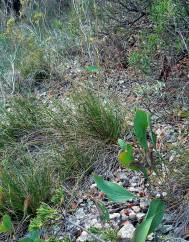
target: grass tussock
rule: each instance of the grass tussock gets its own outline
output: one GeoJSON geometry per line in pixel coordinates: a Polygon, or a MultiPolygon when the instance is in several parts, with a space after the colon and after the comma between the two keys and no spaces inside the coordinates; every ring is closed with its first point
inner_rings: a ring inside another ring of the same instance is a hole
{"type": "Polygon", "coordinates": [[[52,172],[44,162],[40,163],[31,158],[28,154],[19,154],[18,159],[16,160],[10,158],[1,162],[1,171],[0,175],[1,185],[1,205],[0,207],[2,211],[6,210],[8,212],[14,215],[31,214],[35,214],[36,209],[37,209],[42,201],[48,201],[50,195],[52,191],[52,172]]]}
{"type": "Polygon", "coordinates": [[[75,114],[77,122],[78,128],[78,132],[84,135],[89,136],[93,138],[101,140],[108,143],[116,142],[121,133],[123,129],[123,124],[124,122],[122,110],[119,109],[117,104],[113,103],[108,100],[103,99],[96,95],[91,93],[90,91],[83,91],[76,93],[73,97],[73,102],[75,106],[75,114]]]}
{"type": "Polygon", "coordinates": [[[185,191],[189,189],[189,151],[184,151],[184,152],[181,156],[176,163],[174,167],[173,173],[172,173],[179,187],[180,187],[182,188],[180,189],[185,191]]]}
{"type": "Polygon", "coordinates": [[[13,97],[7,103],[7,105],[0,110],[1,117],[0,126],[1,134],[0,136],[2,139],[9,138],[16,141],[21,137],[35,131],[41,127],[42,126],[41,111],[40,107],[38,106],[40,105],[35,98],[13,97]]]}
{"type": "Polygon", "coordinates": [[[103,147],[116,142],[122,131],[124,122],[122,112],[118,112],[116,108],[116,104],[113,103],[87,91],[81,91],[73,94],[67,103],[53,100],[47,104],[43,104],[37,99],[33,97],[27,97],[17,96],[8,100],[6,106],[1,109],[0,134],[1,148],[0,146],[1,164],[1,172],[0,176],[1,186],[1,211],[7,211],[15,215],[30,213],[34,214],[40,203],[48,201],[51,193],[58,183],[67,181],[71,184],[83,179],[86,174],[90,174],[93,170],[103,147]]]}

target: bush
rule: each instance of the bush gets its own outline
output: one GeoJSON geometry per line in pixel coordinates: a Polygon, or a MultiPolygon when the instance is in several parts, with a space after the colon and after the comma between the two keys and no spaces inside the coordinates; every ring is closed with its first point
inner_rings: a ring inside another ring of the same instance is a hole
{"type": "Polygon", "coordinates": [[[105,18],[109,21],[108,25],[113,25],[113,31],[115,32],[121,29],[125,30],[126,35],[129,41],[131,35],[134,39],[134,44],[129,50],[128,60],[130,65],[134,67],[137,71],[138,68],[147,74],[149,74],[155,69],[153,68],[160,69],[159,78],[166,78],[170,71],[170,67],[177,63],[186,56],[188,55],[188,49],[189,39],[187,35],[189,29],[187,23],[189,7],[186,1],[176,0],[140,1],[136,0],[132,1],[122,0],[117,1],[105,0],[103,5],[105,18]],[[136,35],[136,30],[138,34],[136,35]]]}

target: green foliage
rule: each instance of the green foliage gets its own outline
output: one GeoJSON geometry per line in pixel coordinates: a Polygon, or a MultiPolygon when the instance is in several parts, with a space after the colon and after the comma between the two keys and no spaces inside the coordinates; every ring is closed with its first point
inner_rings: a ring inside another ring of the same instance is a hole
{"type": "Polygon", "coordinates": [[[108,198],[115,202],[125,202],[131,199],[135,198],[135,196],[131,193],[126,190],[126,189],[121,186],[118,185],[118,184],[106,181],[100,176],[94,176],[94,179],[96,183],[98,188],[107,195],[108,198]]]}
{"type": "Polygon", "coordinates": [[[146,216],[142,222],[142,223],[137,226],[133,239],[133,242],[145,242],[147,237],[150,233],[154,232],[161,222],[163,218],[165,206],[163,202],[159,199],[155,199],[151,202],[146,216]]]}
{"type": "Polygon", "coordinates": [[[186,51],[187,53],[187,48],[189,41],[186,34],[189,30],[187,22],[188,17],[189,6],[186,1],[170,0],[141,1],[137,0],[129,1],[124,0],[120,1],[110,1],[106,0],[104,5],[102,5],[104,17],[109,27],[108,21],[114,24],[115,29],[124,28],[126,39],[130,39],[130,36],[136,36],[136,41],[134,47],[129,48],[128,55],[127,54],[129,65],[132,66],[137,72],[141,70],[144,74],[149,75],[153,74],[156,69],[161,71],[162,65],[162,57],[166,56],[172,61],[186,51]]]}
{"type": "Polygon", "coordinates": [[[139,145],[142,149],[143,162],[135,162],[134,157],[134,153],[133,148],[131,144],[126,144],[125,141],[118,139],[118,143],[121,149],[121,151],[118,156],[118,158],[122,166],[127,167],[132,170],[141,170],[144,174],[145,177],[147,177],[147,169],[145,168],[155,169],[155,163],[151,161],[150,154],[151,150],[150,152],[149,146],[147,140],[147,134],[149,134],[151,144],[156,151],[156,135],[153,131],[151,121],[150,115],[144,111],[142,110],[137,110],[134,119],[134,133],[138,142],[139,145]]]}
{"type": "Polygon", "coordinates": [[[1,146],[3,146],[5,142],[10,141],[10,142],[17,141],[23,136],[35,131],[40,128],[42,127],[41,110],[39,102],[34,98],[26,98],[19,96],[21,97],[14,97],[9,100],[6,107],[2,107],[0,110],[1,114],[0,129],[0,136],[1,146]]]}
{"type": "Polygon", "coordinates": [[[121,134],[124,122],[123,121],[123,114],[118,109],[117,105],[108,101],[108,99],[106,102],[102,99],[88,91],[84,91],[75,94],[73,98],[73,101],[76,108],[76,118],[77,124],[80,129],[80,136],[81,134],[102,140],[108,143],[115,142],[121,134]]]}
{"type": "Polygon", "coordinates": [[[12,222],[10,216],[6,214],[7,215],[3,215],[2,221],[0,225],[0,232],[3,233],[11,232],[13,228],[12,222]]]}
{"type": "Polygon", "coordinates": [[[131,163],[134,161],[133,150],[132,146],[130,144],[126,144],[122,139],[122,143],[125,143],[125,147],[124,150],[123,149],[123,145],[121,145],[121,149],[124,151],[121,151],[119,154],[119,157],[118,157],[120,161],[122,166],[127,167],[133,166],[132,165],[131,163]]]}
{"type": "Polygon", "coordinates": [[[40,231],[36,230],[35,230],[31,232],[27,235],[27,237],[20,240],[19,242],[44,242],[44,240],[41,240],[40,237],[40,231]]]}
{"type": "Polygon", "coordinates": [[[100,229],[95,227],[92,227],[88,230],[92,233],[100,236],[102,236],[100,237],[106,241],[116,242],[118,238],[117,234],[117,230],[110,228],[106,229],[104,228],[100,229]]]}
{"type": "Polygon", "coordinates": [[[100,219],[103,221],[109,221],[110,219],[109,213],[106,207],[102,202],[99,201],[95,204],[97,204],[98,209],[100,213],[100,219]]]}
{"type": "Polygon", "coordinates": [[[52,221],[50,220],[55,220],[59,218],[59,216],[56,209],[52,208],[47,204],[43,202],[37,210],[36,214],[37,214],[35,218],[34,218],[30,221],[29,230],[30,232],[35,231],[40,229],[48,223],[46,222],[52,221]]]}
{"type": "MultiPolygon", "coordinates": [[[[155,199],[151,201],[147,214],[142,223],[138,226],[136,230],[133,238],[133,242],[145,242],[147,237],[150,233],[154,232],[161,222],[163,218],[165,206],[163,202],[159,199],[155,199]]],[[[106,194],[109,199],[115,202],[124,202],[130,199],[135,198],[137,197],[135,196],[122,187],[114,183],[105,181],[102,177],[98,176],[94,176],[94,179],[99,189],[106,194]]]]}
{"type": "Polygon", "coordinates": [[[148,123],[148,118],[147,113],[141,110],[137,110],[135,115],[134,122],[134,129],[137,140],[142,148],[146,151],[148,147],[147,140],[147,129],[149,124],[148,123]]]}
{"type": "Polygon", "coordinates": [[[86,66],[85,69],[90,72],[95,73],[99,73],[100,72],[100,68],[96,66],[86,66]]]}
{"type": "Polygon", "coordinates": [[[29,213],[34,213],[39,206],[42,201],[48,201],[49,197],[51,193],[52,184],[51,177],[51,172],[49,168],[47,167],[45,163],[41,164],[31,159],[31,157],[25,156],[26,157],[21,157],[15,162],[12,160],[3,160],[1,166],[1,172],[0,177],[2,188],[1,210],[6,210],[14,214],[21,215],[29,213]]]}
{"type": "Polygon", "coordinates": [[[52,195],[51,202],[55,205],[59,205],[63,204],[65,198],[65,194],[62,188],[61,187],[57,189],[56,189],[53,196],[52,195]]]}

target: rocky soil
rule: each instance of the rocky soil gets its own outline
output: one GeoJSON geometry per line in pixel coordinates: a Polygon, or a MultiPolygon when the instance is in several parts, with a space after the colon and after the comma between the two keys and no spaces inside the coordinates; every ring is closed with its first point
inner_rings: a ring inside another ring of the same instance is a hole
{"type": "MultiPolygon", "coordinates": [[[[105,174],[105,178],[115,182],[123,186],[141,198],[121,204],[112,203],[99,191],[93,182],[86,191],[79,191],[72,205],[72,210],[64,214],[63,226],[55,228],[56,235],[61,239],[67,237],[77,242],[90,241],[117,241],[130,242],[138,223],[140,223],[146,214],[151,197],[160,197],[165,200],[168,192],[166,186],[162,189],[161,184],[151,186],[140,173],[132,172],[119,167],[108,174],[105,174]],[[101,220],[99,211],[96,204],[97,201],[103,201],[107,208],[110,214],[110,220],[104,224],[101,220]],[[114,236],[114,240],[104,236],[102,231],[110,231],[114,236]]],[[[150,80],[146,81],[142,79],[129,79],[125,70],[113,70],[105,72],[99,76],[87,73],[75,63],[72,63],[72,68],[66,71],[64,75],[64,81],[53,90],[51,87],[47,90],[42,89],[36,91],[40,97],[48,99],[50,95],[56,95],[64,99],[72,88],[86,86],[96,89],[105,90],[105,93],[112,93],[113,98],[116,94],[125,106],[130,110],[139,105],[152,113],[154,122],[154,130],[157,135],[158,141],[158,148],[164,158],[170,162],[176,161],[179,155],[174,151],[173,147],[189,147],[188,133],[189,125],[188,119],[184,119],[181,114],[185,112],[185,107],[180,108],[180,103],[178,99],[173,96],[167,100],[166,89],[162,83],[150,80]]],[[[155,233],[148,236],[148,241],[156,242],[160,241],[173,242],[180,242],[189,241],[182,238],[176,238],[174,232],[175,229],[174,224],[175,214],[167,211],[164,217],[163,223],[155,233]]]]}

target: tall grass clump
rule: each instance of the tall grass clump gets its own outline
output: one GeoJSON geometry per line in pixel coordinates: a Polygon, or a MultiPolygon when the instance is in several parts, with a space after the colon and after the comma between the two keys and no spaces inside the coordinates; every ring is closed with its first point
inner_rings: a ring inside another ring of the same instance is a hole
{"type": "Polygon", "coordinates": [[[28,154],[24,154],[24,155],[17,157],[17,160],[11,159],[6,159],[1,162],[1,171],[0,175],[1,187],[1,195],[0,208],[2,213],[6,211],[15,215],[21,216],[28,214],[35,214],[36,209],[37,209],[42,201],[48,201],[52,190],[52,173],[45,162],[39,162],[31,158],[28,154]]]}
{"type": "Polygon", "coordinates": [[[19,141],[22,137],[31,133],[40,130],[40,132],[43,125],[41,119],[42,121],[42,108],[40,107],[40,103],[34,98],[27,98],[19,96],[17,98],[17,96],[9,99],[6,106],[1,108],[0,111],[1,116],[0,127],[0,140],[2,144],[6,143],[7,141],[14,142],[19,141]]]}
{"type": "Polygon", "coordinates": [[[114,103],[109,100],[104,99],[99,96],[88,91],[84,91],[86,90],[80,92],[73,96],[73,102],[75,106],[75,114],[77,122],[78,127],[78,131],[80,134],[104,141],[108,143],[116,142],[122,131],[124,123],[123,113],[122,112],[116,103],[114,103]]]}
{"type": "Polygon", "coordinates": [[[69,145],[63,149],[60,148],[62,147],[55,147],[50,151],[50,155],[49,160],[51,160],[50,165],[52,165],[54,170],[55,168],[57,173],[58,174],[59,174],[61,180],[64,182],[69,180],[74,182],[81,178],[83,174],[84,175],[90,172],[97,158],[97,152],[95,148],[93,147],[84,147],[80,144],[71,144],[69,145]]]}

